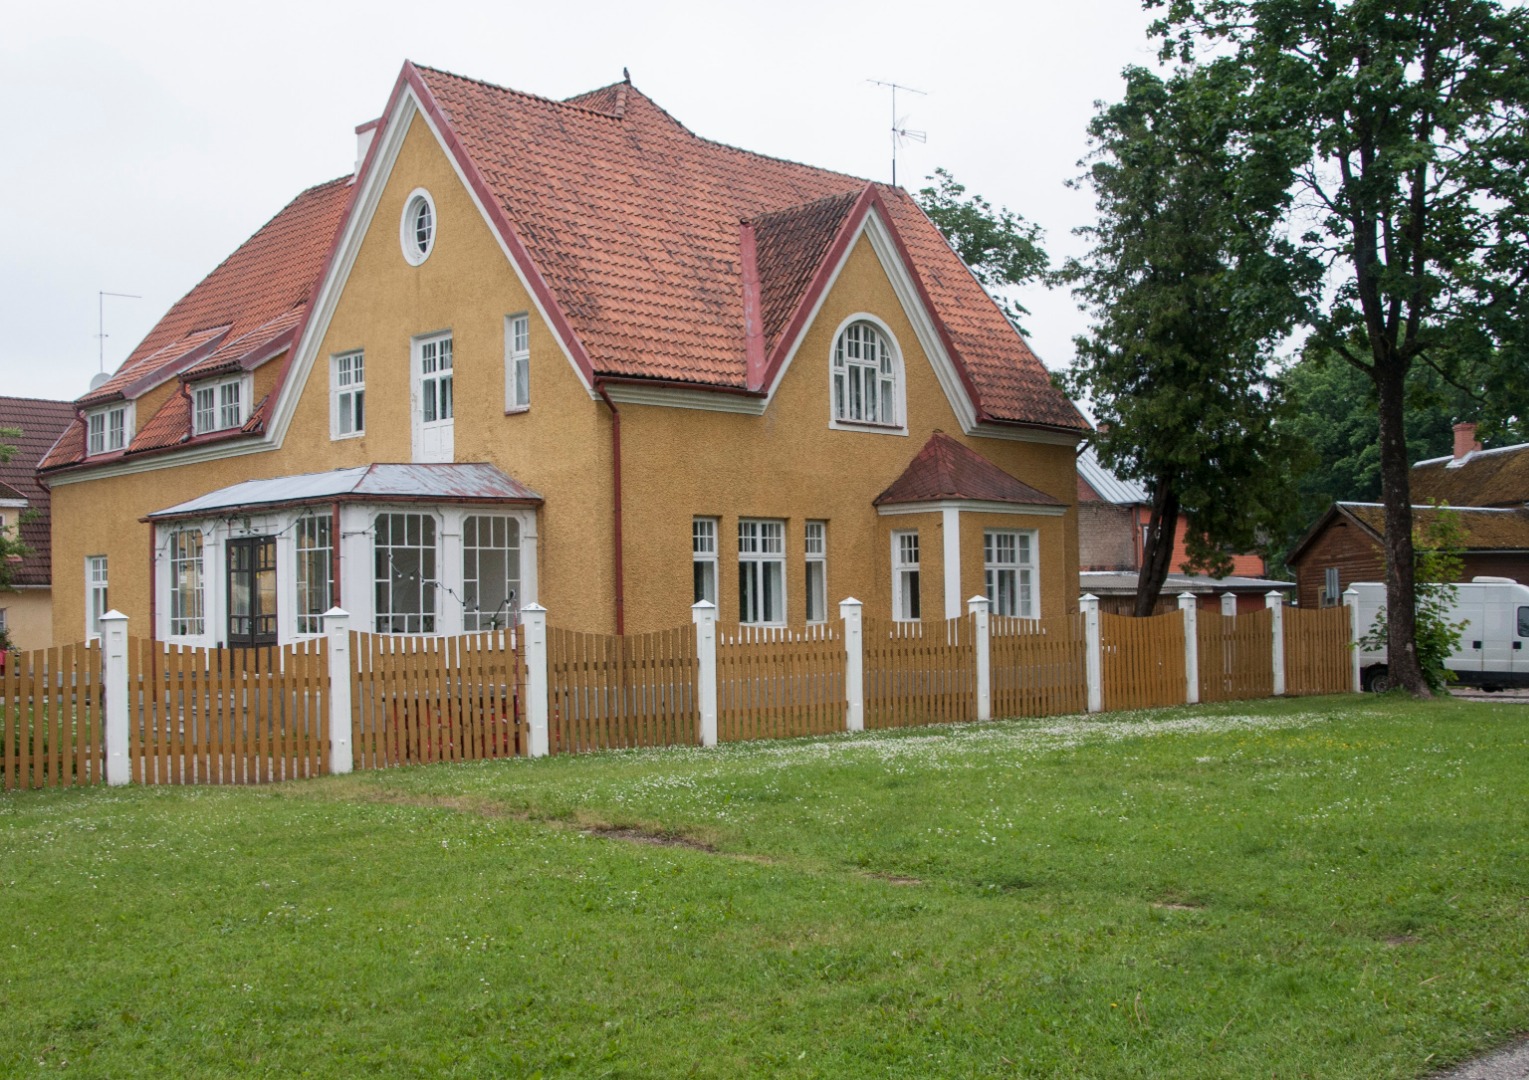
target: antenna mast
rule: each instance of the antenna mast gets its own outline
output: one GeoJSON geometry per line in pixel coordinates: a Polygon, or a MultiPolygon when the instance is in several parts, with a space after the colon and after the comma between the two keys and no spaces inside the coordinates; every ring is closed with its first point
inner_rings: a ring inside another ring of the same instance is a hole
{"type": "Polygon", "coordinates": [[[119,292],[103,291],[98,291],[98,331],[99,353],[98,357],[99,373],[104,374],[104,342],[107,336],[104,330],[104,298],[108,296],[126,298],[143,298],[135,294],[124,294],[119,292]]]}
{"type": "Polygon", "coordinates": [[[927,132],[920,130],[913,130],[906,127],[907,117],[898,118],[896,103],[896,95],[899,90],[924,96],[928,96],[926,92],[892,82],[874,79],[866,79],[872,84],[888,88],[891,93],[892,120],[891,131],[892,148],[891,163],[891,182],[894,188],[897,184],[896,169],[898,148],[906,141],[913,141],[923,144],[927,139],[927,132]]]}

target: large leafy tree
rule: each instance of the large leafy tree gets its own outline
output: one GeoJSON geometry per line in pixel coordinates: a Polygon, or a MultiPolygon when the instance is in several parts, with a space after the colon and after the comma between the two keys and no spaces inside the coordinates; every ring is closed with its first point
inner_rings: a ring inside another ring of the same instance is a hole
{"type": "Polygon", "coordinates": [[[1279,191],[1259,189],[1252,173],[1238,180],[1237,155],[1269,153],[1235,141],[1220,104],[1238,93],[1237,68],[1212,65],[1164,79],[1143,68],[1127,68],[1124,100],[1101,109],[1089,126],[1093,152],[1083,179],[1096,193],[1097,224],[1078,231],[1093,244],[1085,257],[1068,261],[1060,273],[1091,312],[1091,330],[1079,338],[1068,384],[1075,395],[1089,397],[1100,426],[1099,454],[1118,474],[1144,482],[1154,497],[1135,606],[1138,616],[1153,612],[1169,569],[1178,519],[1185,514],[1192,524],[1185,537],[1191,564],[1218,574],[1229,570],[1228,550],[1252,550],[1270,535],[1290,499],[1289,470],[1279,466],[1290,452],[1281,426],[1279,393],[1269,374],[1272,350],[1289,332],[1299,311],[1296,298],[1317,269],[1273,235],[1279,191]]]}
{"type": "Polygon", "coordinates": [[[1414,560],[1406,421],[1408,376],[1425,366],[1449,377],[1460,362],[1514,346],[1529,313],[1529,187],[1523,182],[1529,153],[1529,10],[1481,0],[1146,0],[1164,11],[1155,28],[1164,38],[1164,54],[1186,61],[1201,53],[1238,67],[1244,88],[1227,103],[1240,140],[1251,146],[1275,145],[1290,162],[1284,220],[1306,256],[1323,260],[1329,270],[1307,313],[1314,347],[1332,352],[1364,374],[1374,387],[1386,532],[1389,667],[1399,685],[1419,695],[1428,693],[1414,638],[1414,560]]]}
{"type": "Polygon", "coordinates": [[[929,179],[933,184],[920,190],[915,199],[1015,327],[1024,334],[1020,320],[1029,313],[1007,290],[1035,281],[1047,271],[1050,261],[1041,245],[1042,235],[1040,227],[1005,208],[994,211],[990,203],[979,195],[972,194],[947,171],[939,167],[929,179]]]}

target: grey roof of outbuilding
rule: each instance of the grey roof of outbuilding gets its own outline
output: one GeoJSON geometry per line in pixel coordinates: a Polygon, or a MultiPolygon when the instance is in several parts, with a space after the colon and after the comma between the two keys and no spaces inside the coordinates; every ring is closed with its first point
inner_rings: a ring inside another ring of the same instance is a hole
{"type": "Polygon", "coordinates": [[[1146,488],[1138,482],[1120,479],[1099,462],[1094,446],[1089,446],[1077,457],[1077,470],[1079,475],[1103,501],[1119,505],[1146,503],[1151,501],[1146,488]]]}
{"type": "MultiPolygon", "coordinates": [[[[1174,595],[1187,591],[1193,593],[1244,592],[1255,591],[1261,594],[1274,590],[1287,591],[1296,589],[1296,582],[1234,575],[1218,579],[1205,575],[1173,574],[1168,575],[1162,590],[1163,595],[1174,595]]],[[[1084,571],[1079,574],[1082,592],[1100,594],[1135,593],[1138,586],[1138,573],[1133,571],[1084,571]]]]}
{"type": "Polygon", "coordinates": [[[474,502],[541,504],[542,496],[487,463],[447,463],[443,464],[376,464],[322,472],[242,482],[149,514],[148,520],[210,516],[233,510],[343,501],[395,501],[455,503],[474,502]]]}

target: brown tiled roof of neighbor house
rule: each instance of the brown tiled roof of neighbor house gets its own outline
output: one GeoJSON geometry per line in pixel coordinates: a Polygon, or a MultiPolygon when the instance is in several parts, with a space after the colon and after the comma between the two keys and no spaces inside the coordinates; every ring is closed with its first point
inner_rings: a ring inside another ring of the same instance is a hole
{"type": "Polygon", "coordinates": [[[1061,501],[1016,479],[988,460],[943,432],[935,431],[902,474],[872,502],[876,506],[951,500],[976,500],[1038,505],[1061,505],[1061,501]]]}
{"type": "MultiPolygon", "coordinates": [[[[1514,509],[1467,507],[1452,507],[1447,511],[1455,516],[1461,529],[1463,546],[1466,551],[1500,551],[1529,550],[1529,509],[1514,509]]],[[[1338,508],[1356,520],[1378,538],[1385,536],[1384,507],[1380,504],[1356,503],[1338,503],[1338,508]]],[[[1413,509],[1414,531],[1425,531],[1440,511],[1430,506],[1415,505],[1413,509]]]]}
{"type": "MultiPolygon", "coordinates": [[[[108,381],[78,400],[82,408],[132,396],[171,377],[201,377],[235,370],[267,357],[296,331],[353,191],[348,177],[312,187],[299,195],[171,308],[108,381]]],[[[137,432],[126,452],[130,455],[180,444],[190,438],[189,421],[181,395],[171,395],[157,415],[136,417],[137,432]]],[[[84,459],[84,434],[76,430],[52,449],[43,467],[52,470],[84,459]]],[[[235,437],[242,431],[221,432],[220,437],[235,437]]]]}
{"type": "Polygon", "coordinates": [[[1430,460],[1413,465],[1410,477],[1411,498],[1417,503],[1444,502],[1454,506],[1489,506],[1504,507],[1529,505],[1529,443],[1515,446],[1477,451],[1457,465],[1451,457],[1430,460]]]}
{"type": "Polygon", "coordinates": [[[73,403],[65,401],[0,396],[0,428],[19,428],[22,436],[12,441],[18,450],[8,463],[0,463],[0,485],[13,489],[28,501],[28,514],[19,527],[20,538],[33,552],[14,567],[12,580],[15,585],[46,586],[51,583],[50,501],[48,490],[37,482],[35,469],[65,430],[78,429],[73,403]]]}
{"type": "Polygon", "coordinates": [[[624,83],[559,103],[428,68],[406,65],[405,73],[455,136],[554,297],[598,376],[662,380],[732,389],[748,388],[740,226],[751,221],[760,235],[760,289],[767,325],[778,334],[803,297],[837,231],[848,224],[843,214],[868,190],[874,191],[909,258],[983,418],[1079,431],[1087,424],[907,192],[831,171],[759,155],[697,137],[639,91],[624,83]]]}

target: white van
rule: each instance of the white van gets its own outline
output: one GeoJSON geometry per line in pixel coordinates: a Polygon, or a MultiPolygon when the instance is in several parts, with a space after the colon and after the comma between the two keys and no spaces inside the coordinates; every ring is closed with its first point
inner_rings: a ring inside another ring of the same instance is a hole
{"type": "MultiPolygon", "coordinates": [[[[1529,685],[1529,599],[1529,587],[1503,577],[1476,577],[1470,582],[1456,584],[1457,595],[1449,616],[1451,622],[1465,622],[1456,651],[1446,659],[1446,666],[1455,672],[1459,683],[1494,690],[1529,685]]],[[[1385,584],[1366,582],[1352,585],[1357,592],[1358,622],[1361,637],[1369,631],[1378,612],[1385,606],[1385,584]]],[[[1384,645],[1378,650],[1359,650],[1363,689],[1378,692],[1391,688],[1384,645]]]]}

